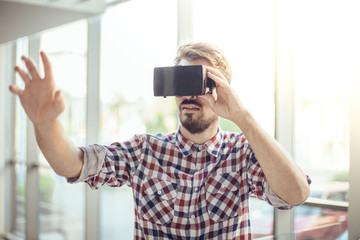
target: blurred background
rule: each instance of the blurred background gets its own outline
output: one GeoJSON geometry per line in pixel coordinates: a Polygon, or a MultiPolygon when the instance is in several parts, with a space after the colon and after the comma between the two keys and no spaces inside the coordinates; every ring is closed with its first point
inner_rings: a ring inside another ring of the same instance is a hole
{"type": "MultiPolygon", "coordinates": [[[[316,0],[310,1],[260,0],[256,1],[220,0],[145,0],[111,1],[61,1],[0,1],[0,89],[1,93],[0,114],[0,238],[9,239],[77,240],[86,239],[133,239],[134,219],[132,192],[127,186],[120,188],[105,187],[93,192],[84,184],[67,184],[64,178],[57,176],[49,166],[36,145],[32,128],[18,100],[8,92],[8,85],[15,83],[22,87],[22,80],[12,70],[16,64],[21,65],[21,55],[30,55],[40,68],[38,50],[45,50],[52,62],[56,82],[66,100],[66,111],[60,116],[65,132],[78,146],[95,143],[107,145],[129,139],[136,133],[166,133],[176,131],[178,125],[174,98],[153,98],[152,79],[154,67],[172,65],[179,45],[188,41],[202,41],[214,43],[224,50],[232,65],[233,73],[232,85],[243,102],[267,132],[275,137],[294,157],[297,163],[312,180],[311,195],[305,204],[288,211],[279,211],[252,197],[250,215],[254,239],[358,239],[360,235],[355,223],[360,221],[356,201],[360,201],[359,190],[356,186],[360,179],[356,174],[351,175],[351,169],[358,167],[359,153],[355,145],[360,139],[357,122],[359,103],[357,94],[360,80],[360,16],[360,2],[348,0],[342,1],[316,0]]],[[[242,132],[237,126],[221,118],[221,129],[231,131],[242,132]]]]}

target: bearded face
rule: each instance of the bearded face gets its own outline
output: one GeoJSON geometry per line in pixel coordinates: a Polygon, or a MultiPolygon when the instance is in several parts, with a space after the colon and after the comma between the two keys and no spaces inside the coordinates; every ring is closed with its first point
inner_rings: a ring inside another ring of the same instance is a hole
{"type": "Polygon", "coordinates": [[[178,105],[178,109],[179,117],[181,125],[191,133],[195,134],[197,133],[201,133],[205,130],[212,124],[216,122],[219,117],[209,109],[206,109],[210,107],[206,107],[195,97],[191,98],[185,98],[180,101],[178,105]]]}
{"type": "MultiPolygon", "coordinates": [[[[205,99],[200,96],[176,96],[176,101],[178,108],[179,119],[182,126],[183,127],[193,134],[202,133],[207,129],[213,124],[218,124],[218,115],[213,112],[210,106],[205,99]]],[[[192,61],[188,61],[185,59],[180,60],[180,65],[199,65],[210,66],[210,63],[204,59],[200,59],[192,61]]]]}

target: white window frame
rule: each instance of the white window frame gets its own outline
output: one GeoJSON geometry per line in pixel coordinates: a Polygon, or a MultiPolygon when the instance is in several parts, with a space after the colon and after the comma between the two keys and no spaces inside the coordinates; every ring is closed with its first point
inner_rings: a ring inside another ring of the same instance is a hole
{"type": "MultiPolygon", "coordinates": [[[[100,85],[100,66],[101,56],[100,52],[101,40],[101,17],[99,16],[88,19],[88,27],[87,72],[86,114],[86,144],[93,144],[99,141],[100,115],[100,93],[99,89],[100,85]]],[[[86,186],[86,204],[85,239],[92,240],[100,239],[100,216],[99,191],[94,191],[86,186]]]]}
{"type": "MultiPolygon", "coordinates": [[[[360,61],[359,56],[351,67],[351,74],[352,78],[349,85],[350,91],[350,158],[349,181],[350,188],[349,191],[349,220],[348,224],[349,238],[350,239],[360,240],[360,230],[359,226],[360,218],[360,189],[358,184],[360,183],[360,176],[359,172],[360,166],[360,149],[359,145],[360,133],[360,113],[360,70],[359,72],[360,61]]],[[[356,52],[360,54],[360,50],[356,52]]]]}

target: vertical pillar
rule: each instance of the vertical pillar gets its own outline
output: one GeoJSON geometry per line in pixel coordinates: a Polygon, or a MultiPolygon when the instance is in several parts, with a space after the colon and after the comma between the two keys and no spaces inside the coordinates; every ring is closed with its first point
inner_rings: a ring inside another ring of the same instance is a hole
{"type": "MultiPolygon", "coordinates": [[[[292,0],[276,0],[275,5],[275,77],[275,82],[276,86],[275,91],[275,137],[280,144],[291,154],[293,154],[294,114],[294,80],[293,51],[292,20],[292,0]]],[[[274,236],[289,236],[285,239],[294,239],[294,237],[289,235],[294,232],[294,210],[283,211],[275,209],[274,216],[274,236]]]]}
{"type": "MultiPolygon", "coordinates": [[[[38,149],[35,134],[34,127],[31,121],[27,118],[26,157],[27,162],[26,181],[26,196],[25,200],[26,216],[26,235],[27,239],[39,239],[39,234],[40,200],[39,180],[38,161],[39,152],[38,149]]],[[[33,35],[29,37],[29,56],[34,62],[38,66],[39,62],[40,40],[39,35],[33,35]]]]}
{"type": "MultiPolygon", "coordinates": [[[[99,130],[100,108],[100,93],[99,89],[100,85],[100,62],[101,18],[102,17],[99,16],[88,19],[88,35],[87,80],[87,96],[86,104],[87,108],[86,119],[86,143],[91,144],[96,143],[99,139],[99,130]]],[[[86,190],[86,240],[95,240],[100,239],[100,224],[99,217],[100,219],[99,208],[99,191],[94,191],[87,187],[86,190]]]]}
{"type": "MultiPolygon", "coordinates": [[[[349,60],[349,72],[350,77],[349,81],[350,97],[350,158],[349,181],[350,185],[349,192],[349,205],[348,212],[349,216],[348,227],[349,235],[348,239],[352,240],[356,240],[360,239],[360,230],[359,226],[360,220],[360,187],[359,189],[360,176],[359,172],[360,166],[360,150],[359,146],[360,134],[360,93],[360,72],[359,68],[360,64],[360,48],[358,44],[353,46],[358,46],[354,50],[353,56],[357,56],[350,62],[349,60]]],[[[360,36],[357,36],[357,41],[353,41],[353,43],[360,41],[360,36]]]]}
{"type": "Polygon", "coordinates": [[[178,0],[178,46],[179,46],[185,43],[193,40],[193,7],[192,0],[178,0]]]}

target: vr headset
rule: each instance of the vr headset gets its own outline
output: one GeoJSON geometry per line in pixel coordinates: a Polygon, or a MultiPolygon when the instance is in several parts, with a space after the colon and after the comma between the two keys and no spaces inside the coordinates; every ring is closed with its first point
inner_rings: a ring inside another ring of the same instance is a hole
{"type": "Polygon", "coordinates": [[[178,66],[164,67],[158,67],[154,68],[154,77],[153,82],[154,92],[154,96],[161,96],[165,97],[170,96],[192,96],[203,95],[209,92],[212,93],[213,88],[216,86],[215,82],[211,79],[207,77],[206,70],[205,66],[201,65],[190,65],[184,66],[176,65],[178,66]]]}

